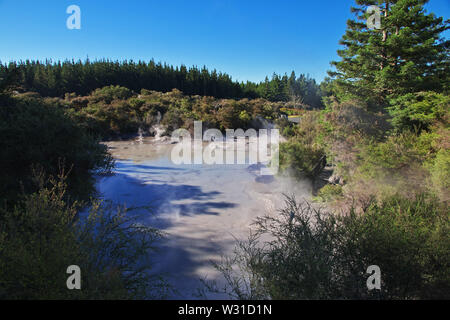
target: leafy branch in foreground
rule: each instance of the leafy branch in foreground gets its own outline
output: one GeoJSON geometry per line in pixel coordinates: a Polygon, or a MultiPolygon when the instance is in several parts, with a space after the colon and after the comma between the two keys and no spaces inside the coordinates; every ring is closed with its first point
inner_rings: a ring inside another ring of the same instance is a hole
{"type": "Polygon", "coordinates": [[[276,215],[267,215],[256,220],[256,233],[250,236],[249,240],[237,242],[233,257],[224,257],[216,267],[224,277],[225,284],[222,288],[215,281],[206,282],[207,290],[228,294],[231,298],[240,299],[443,299],[448,299],[450,290],[450,259],[448,255],[450,247],[448,209],[431,196],[419,195],[414,200],[393,196],[380,202],[371,199],[362,214],[357,214],[353,209],[345,214],[337,215],[325,212],[306,203],[299,203],[292,197],[287,197],[285,207],[276,215]],[[367,278],[366,270],[369,265],[378,265],[381,269],[381,290],[368,291],[366,284],[367,278]]]}
{"type": "Polygon", "coordinates": [[[50,179],[49,186],[25,197],[14,209],[0,208],[0,299],[121,299],[144,298],[164,298],[170,289],[159,275],[151,275],[151,254],[155,249],[154,242],[162,236],[159,231],[135,223],[135,219],[126,215],[126,210],[120,207],[115,211],[112,207],[95,200],[87,217],[78,217],[77,213],[78,203],[69,205],[64,201],[65,187],[64,176],[59,179],[50,179]],[[66,286],[67,275],[66,270],[69,265],[78,265],[81,270],[81,290],[68,290],[66,286]]]}

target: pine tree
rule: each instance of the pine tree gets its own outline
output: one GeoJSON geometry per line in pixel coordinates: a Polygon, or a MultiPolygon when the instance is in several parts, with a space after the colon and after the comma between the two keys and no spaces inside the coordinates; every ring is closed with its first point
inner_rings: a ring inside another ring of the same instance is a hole
{"type": "Polygon", "coordinates": [[[353,98],[365,99],[371,105],[385,106],[389,98],[405,94],[428,90],[443,91],[448,84],[449,68],[448,54],[450,42],[441,39],[441,33],[449,28],[449,22],[426,12],[424,6],[429,0],[356,0],[357,6],[351,9],[356,15],[356,20],[348,20],[347,25],[347,30],[340,43],[345,49],[337,51],[342,60],[331,64],[337,68],[335,72],[328,73],[336,79],[334,89],[336,96],[342,100],[353,98]],[[368,29],[367,22],[369,15],[366,11],[370,5],[376,5],[380,8],[381,16],[381,29],[368,29]]]}

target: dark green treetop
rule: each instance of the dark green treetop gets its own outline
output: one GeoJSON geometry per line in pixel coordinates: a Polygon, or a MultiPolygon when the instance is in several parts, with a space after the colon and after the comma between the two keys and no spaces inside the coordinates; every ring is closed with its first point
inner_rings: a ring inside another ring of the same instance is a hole
{"type": "Polygon", "coordinates": [[[337,52],[342,61],[333,61],[336,70],[328,72],[335,80],[334,93],[341,101],[353,98],[363,99],[371,106],[385,106],[389,98],[405,94],[428,90],[440,92],[448,90],[449,76],[449,55],[450,41],[443,40],[441,33],[449,28],[449,21],[426,12],[424,6],[429,0],[356,0],[356,7],[352,7],[352,12],[356,14],[356,19],[347,21],[347,30],[339,43],[345,47],[337,52]],[[368,13],[366,9],[373,5],[378,6],[380,15],[380,28],[368,28],[367,21],[375,13],[368,13]]]}

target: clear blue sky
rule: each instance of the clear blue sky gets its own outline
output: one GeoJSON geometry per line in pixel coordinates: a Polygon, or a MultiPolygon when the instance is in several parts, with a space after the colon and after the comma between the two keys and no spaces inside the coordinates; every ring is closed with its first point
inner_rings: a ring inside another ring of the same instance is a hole
{"type": "MultiPolygon", "coordinates": [[[[297,74],[306,73],[320,81],[326,76],[330,61],[337,58],[336,51],[339,47],[338,42],[345,30],[347,19],[351,17],[350,8],[354,0],[197,0],[141,0],[116,1],[110,0],[58,0],[38,1],[0,0],[0,61],[7,62],[17,60],[50,58],[54,60],[96,58],[147,60],[153,59],[175,65],[203,66],[230,74],[236,80],[260,81],[274,72],[281,74],[295,70],[297,74]],[[66,25],[66,8],[73,3],[81,8],[81,30],[67,30],[66,25]]],[[[427,10],[448,19],[450,11],[450,0],[431,0],[427,10]]]]}

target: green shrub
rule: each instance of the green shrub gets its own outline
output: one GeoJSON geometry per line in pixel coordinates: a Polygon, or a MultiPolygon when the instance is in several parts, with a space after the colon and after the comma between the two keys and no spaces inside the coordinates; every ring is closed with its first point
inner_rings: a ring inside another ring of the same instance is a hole
{"type": "Polygon", "coordinates": [[[445,201],[449,201],[450,191],[450,149],[441,149],[436,155],[436,157],[430,161],[426,163],[431,175],[431,180],[433,188],[441,198],[445,201]]]}
{"type": "Polygon", "coordinates": [[[323,155],[323,150],[320,148],[307,144],[306,144],[299,140],[292,139],[287,142],[280,144],[280,169],[282,170],[293,169],[296,176],[300,178],[303,177],[307,177],[314,178],[315,174],[318,174],[315,170],[320,160],[323,155]]]}
{"type": "Polygon", "coordinates": [[[144,298],[162,298],[168,288],[160,277],[148,274],[151,267],[149,259],[152,252],[154,241],[160,237],[160,233],[155,230],[135,223],[133,219],[126,216],[126,210],[119,207],[115,213],[112,208],[96,202],[92,205],[88,217],[77,219],[77,204],[68,205],[64,200],[65,186],[63,179],[50,179],[48,188],[42,188],[36,193],[27,196],[12,209],[0,208],[0,299],[121,299],[144,298]],[[81,290],[68,290],[65,282],[69,276],[66,272],[69,265],[78,265],[81,270],[81,290]]]}
{"type": "Polygon", "coordinates": [[[450,299],[450,285],[450,227],[448,208],[429,196],[420,195],[412,200],[397,196],[393,196],[380,202],[372,200],[368,203],[363,214],[359,215],[353,210],[341,215],[330,214],[314,208],[307,204],[300,204],[292,198],[288,198],[285,208],[277,215],[268,215],[256,220],[256,232],[247,241],[238,242],[234,255],[223,259],[216,267],[223,275],[227,284],[224,290],[216,286],[214,282],[206,283],[209,290],[224,292],[235,298],[244,299],[450,299]],[[367,278],[366,269],[372,265],[380,266],[381,273],[381,289],[369,291],[366,285],[367,278]]]}
{"type": "Polygon", "coordinates": [[[402,174],[409,174],[409,170],[422,166],[423,162],[433,156],[436,152],[436,139],[438,138],[437,134],[424,132],[419,136],[412,132],[404,132],[398,135],[389,136],[387,140],[383,142],[379,142],[373,141],[366,145],[362,146],[359,155],[358,163],[362,172],[363,172],[369,177],[398,177],[402,174]]]}
{"type": "Polygon", "coordinates": [[[296,125],[288,120],[287,118],[283,117],[278,119],[275,122],[277,126],[280,131],[282,136],[287,137],[293,137],[296,133],[296,125]]]}
{"type": "Polygon", "coordinates": [[[182,113],[179,109],[173,108],[171,108],[165,113],[163,118],[161,122],[163,125],[167,126],[169,132],[173,131],[174,130],[183,126],[184,122],[182,113]]]}
{"type": "Polygon", "coordinates": [[[239,116],[239,120],[247,126],[247,124],[251,121],[251,117],[246,110],[244,110],[240,112],[239,116]]]}
{"type": "Polygon", "coordinates": [[[406,129],[411,130],[427,130],[433,122],[442,121],[450,108],[450,96],[434,92],[420,92],[418,93],[412,93],[404,95],[390,101],[391,106],[388,110],[392,117],[391,121],[396,131],[402,131],[406,129]]]}
{"type": "Polygon", "coordinates": [[[251,120],[257,116],[261,116],[267,119],[277,119],[279,105],[262,99],[247,100],[219,99],[202,96],[186,96],[180,91],[176,89],[166,93],[151,91],[143,89],[138,97],[128,89],[116,86],[111,86],[95,90],[88,97],[77,97],[73,95],[66,95],[66,99],[59,105],[69,105],[69,112],[73,119],[90,133],[106,139],[128,136],[132,134],[136,134],[139,128],[146,130],[150,129],[159,120],[166,126],[169,132],[181,127],[187,129],[192,125],[192,121],[199,120],[205,122],[207,127],[223,129],[230,128],[235,129],[240,128],[247,129],[251,123],[251,120]]]}
{"type": "Polygon", "coordinates": [[[59,107],[44,102],[40,99],[22,97],[20,98],[11,98],[7,103],[0,106],[0,150],[0,162],[3,172],[0,178],[0,199],[5,199],[9,201],[15,201],[22,192],[28,193],[35,190],[31,179],[33,166],[43,170],[50,175],[56,175],[61,169],[70,172],[68,179],[69,191],[71,195],[75,197],[88,198],[93,190],[93,182],[90,178],[92,171],[108,171],[114,163],[108,153],[106,146],[99,144],[97,139],[88,134],[78,125],[59,107]]]}
{"type": "Polygon", "coordinates": [[[217,119],[221,130],[228,129],[236,129],[238,128],[247,129],[250,119],[248,112],[250,107],[245,103],[239,102],[232,100],[224,101],[224,103],[219,110],[217,114],[217,119]]]}
{"type": "Polygon", "coordinates": [[[322,188],[319,191],[315,200],[323,202],[328,202],[336,199],[343,195],[342,186],[338,185],[327,184],[322,188]]]}
{"type": "Polygon", "coordinates": [[[94,102],[104,101],[107,104],[111,103],[114,100],[125,100],[133,96],[133,95],[132,91],[127,88],[123,87],[116,85],[118,86],[108,86],[94,90],[91,95],[91,100],[94,102]]]}

